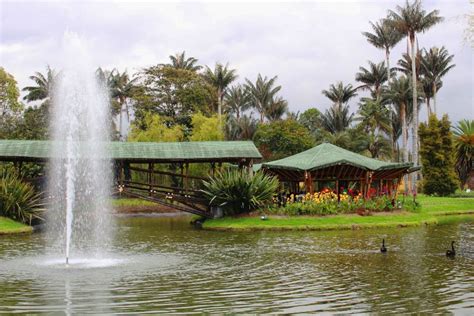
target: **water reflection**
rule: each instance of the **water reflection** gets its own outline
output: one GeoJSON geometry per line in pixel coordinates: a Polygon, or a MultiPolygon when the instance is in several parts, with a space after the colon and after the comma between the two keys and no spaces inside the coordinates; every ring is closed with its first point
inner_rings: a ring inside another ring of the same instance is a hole
{"type": "Polygon", "coordinates": [[[42,235],[0,237],[0,312],[59,312],[74,314],[86,312],[99,313],[151,312],[174,313],[270,313],[347,312],[404,313],[417,311],[429,313],[466,312],[474,308],[474,224],[470,222],[453,223],[448,225],[400,229],[316,232],[262,232],[250,233],[198,231],[191,229],[186,218],[120,218],[114,248],[113,264],[108,266],[76,267],[70,270],[38,264],[50,260],[44,252],[42,235]],[[451,240],[457,240],[458,254],[455,260],[449,260],[444,254],[451,240]],[[383,237],[389,252],[384,255],[378,251],[383,237]]]}

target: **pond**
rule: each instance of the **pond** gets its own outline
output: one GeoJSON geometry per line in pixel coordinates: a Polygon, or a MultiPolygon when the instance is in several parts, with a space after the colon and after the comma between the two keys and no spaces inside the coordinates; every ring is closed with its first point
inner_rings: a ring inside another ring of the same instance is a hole
{"type": "Polygon", "coordinates": [[[122,217],[118,220],[113,257],[98,262],[86,261],[69,268],[56,264],[45,255],[45,234],[0,236],[0,313],[25,312],[59,312],[68,314],[95,313],[159,312],[164,313],[296,313],[335,312],[376,313],[439,312],[471,313],[474,309],[474,222],[456,222],[445,225],[413,228],[346,231],[307,232],[219,232],[196,230],[189,225],[190,217],[122,217]],[[452,239],[457,243],[457,257],[449,260],[444,254],[452,239]],[[389,252],[382,255],[379,250],[383,237],[389,252]]]}

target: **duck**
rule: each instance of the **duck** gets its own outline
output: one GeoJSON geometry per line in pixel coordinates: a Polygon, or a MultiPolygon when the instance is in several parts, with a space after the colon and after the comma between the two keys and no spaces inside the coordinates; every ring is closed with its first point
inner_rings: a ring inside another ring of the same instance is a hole
{"type": "Polygon", "coordinates": [[[387,248],[385,246],[385,240],[383,239],[381,248],[380,249],[381,253],[385,253],[387,252],[387,248]]]}
{"type": "Polygon", "coordinates": [[[446,256],[452,258],[454,258],[456,254],[454,246],[455,242],[456,241],[452,241],[451,246],[451,250],[447,250],[446,252],[446,256]]]}

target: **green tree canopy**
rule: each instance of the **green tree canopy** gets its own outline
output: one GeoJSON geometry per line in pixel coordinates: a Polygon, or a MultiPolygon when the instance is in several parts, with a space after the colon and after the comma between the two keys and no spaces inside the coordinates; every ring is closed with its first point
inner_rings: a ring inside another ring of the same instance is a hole
{"type": "Polygon", "coordinates": [[[191,115],[196,112],[201,112],[205,114],[210,114],[214,106],[216,93],[215,88],[210,85],[198,74],[190,70],[167,66],[159,65],[144,69],[140,79],[142,83],[138,85],[139,92],[134,95],[136,113],[135,111],[137,125],[141,125],[147,113],[159,114],[166,122],[170,126],[176,124],[186,125],[189,129],[191,126],[191,115]]]}
{"type": "Polygon", "coordinates": [[[287,119],[288,120],[277,121],[266,124],[259,124],[253,140],[266,160],[273,160],[283,158],[300,152],[309,149],[315,144],[309,130],[295,120],[287,119]]]}
{"type": "Polygon", "coordinates": [[[223,131],[217,115],[214,115],[210,117],[207,117],[201,113],[196,113],[192,115],[192,133],[188,140],[195,141],[217,141],[224,140],[224,131],[223,131]]]}
{"type": "Polygon", "coordinates": [[[146,113],[142,125],[138,126],[132,122],[132,127],[131,132],[129,136],[129,141],[142,142],[168,142],[183,141],[185,137],[184,136],[183,126],[179,125],[168,126],[165,121],[159,114],[146,113]]]}

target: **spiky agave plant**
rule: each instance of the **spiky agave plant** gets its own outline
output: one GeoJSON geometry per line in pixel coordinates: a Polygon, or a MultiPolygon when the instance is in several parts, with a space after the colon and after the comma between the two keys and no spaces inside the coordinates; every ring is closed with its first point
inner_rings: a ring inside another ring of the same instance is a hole
{"type": "Polygon", "coordinates": [[[31,184],[23,182],[17,175],[8,171],[4,170],[0,172],[0,216],[4,216],[31,225],[31,222],[35,219],[42,219],[41,215],[44,210],[44,204],[40,195],[35,190],[31,184]]]}
{"type": "Polygon", "coordinates": [[[210,205],[221,206],[224,210],[226,215],[232,215],[250,212],[270,202],[279,185],[278,179],[258,172],[253,175],[241,170],[230,170],[218,174],[214,177],[203,183],[204,187],[203,191],[209,200],[210,205]]]}

